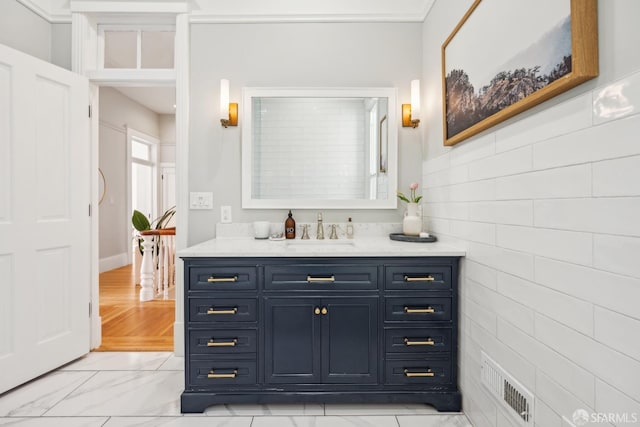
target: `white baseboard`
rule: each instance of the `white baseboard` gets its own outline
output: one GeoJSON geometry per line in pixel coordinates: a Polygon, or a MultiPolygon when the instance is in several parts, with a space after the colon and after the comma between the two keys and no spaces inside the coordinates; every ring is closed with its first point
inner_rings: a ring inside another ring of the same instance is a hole
{"type": "Polygon", "coordinates": [[[104,258],[99,259],[99,272],[102,273],[110,270],[128,265],[127,258],[127,253],[122,253],[110,257],[104,258]]]}

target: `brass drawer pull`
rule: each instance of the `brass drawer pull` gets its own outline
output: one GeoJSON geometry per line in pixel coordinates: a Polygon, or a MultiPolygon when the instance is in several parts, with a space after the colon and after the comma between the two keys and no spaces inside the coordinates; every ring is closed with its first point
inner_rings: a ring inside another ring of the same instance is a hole
{"type": "Polygon", "coordinates": [[[213,371],[215,370],[210,370],[207,376],[208,379],[235,379],[238,373],[237,369],[233,369],[233,373],[223,374],[217,374],[213,371]]]}
{"type": "Polygon", "coordinates": [[[227,310],[217,310],[212,307],[207,310],[207,315],[233,315],[237,314],[239,308],[235,307],[233,309],[227,310]]]}
{"type": "Polygon", "coordinates": [[[317,282],[328,282],[332,283],[335,282],[335,277],[336,276],[332,275],[329,277],[313,277],[310,275],[307,276],[307,281],[308,283],[317,282]]]}
{"type": "Polygon", "coordinates": [[[435,309],[429,306],[430,307],[424,308],[417,308],[413,309],[406,306],[404,308],[404,312],[410,314],[417,314],[415,313],[422,314],[426,314],[435,313],[435,309]]]}
{"type": "Polygon", "coordinates": [[[406,275],[404,277],[404,281],[407,282],[417,282],[430,281],[434,281],[435,279],[434,277],[430,275],[425,277],[410,277],[406,275]]]}
{"type": "Polygon", "coordinates": [[[215,342],[212,337],[207,343],[207,347],[235,347],[238,341],[236,337],[232,341],[216,342],[215,342]]]}
{"type": "Polygon", "coordinates": [[[425,345],[432,346],[436,343],[430,338],[426,338],[428,339],[424,341],[410,341],[408,337],[407,339],[405,336],[404,341],[405,345],[410,346],[419,345],[417,346],[425,345]]]}
{"type": "Polygon", "coordinates": [[[238,280],[238,276],[230,277],[223,277],[217,278],[212,276],[208,278],[207,282],[211,283],[228,282],[237,282],[238,280]]]}
{"type": "Polygon", "coordinates": [[[435,373],[430,370],[432,369],[427,369],[427,372],[411,372],[407,369],[404,369],[404,375],[409,378],[418,377],[434,377],[435,373]]]}

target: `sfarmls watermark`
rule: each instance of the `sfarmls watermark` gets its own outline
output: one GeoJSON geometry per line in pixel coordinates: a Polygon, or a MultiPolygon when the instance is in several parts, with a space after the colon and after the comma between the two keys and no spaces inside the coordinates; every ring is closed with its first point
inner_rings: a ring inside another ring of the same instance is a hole
{"type": "Polygon", "coordinates": [[[594,412],[591,413],[583,409],[578,409],[572,414],[573,421],[576,426],[583,426],[588,424],[586,423],[612,423],[617,425],[620,424],[636,424],[640,419],[639,413],[616,413],[594,412]]]}

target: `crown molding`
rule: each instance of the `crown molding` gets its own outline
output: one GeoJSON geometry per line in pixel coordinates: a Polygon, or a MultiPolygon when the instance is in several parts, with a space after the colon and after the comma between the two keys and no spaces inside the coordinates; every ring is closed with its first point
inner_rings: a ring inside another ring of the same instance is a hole
{"type": "Polygon", "coordinates": [[[223,23],[377,23],[386,22],[390,23],[413,22],[423,22],[424,17],[416,14],[397,14],[391,13],[369,14],[303,14],[281,15],[259,14],[248,15],[242,14],[215,14],[207,12],[191,11],[190,16],[190,22],[198,24],[223,23]]]}
{"type": "Polygon", "coordinates": [[[83,1],[71,0],[69,9],[48,10],[39,3],[43,2],[36,0],[16,0],[21,4],[50,23],[72,23],[71,12],[90,13],[154,13],[176,14],[189,13],[189,23],[336,23],[399,23],[406,22],[410,23],[423,22],[433,6],[435,0],[428,0],[420,13],[381,13],[327,14],[234,14],[214,13],[207,11],[190,10],[187,2],[178,0],[173,2],[153,1],[140,1],[114,2],[106,0],[95,0],[83,1]]]}
{"type": "Polygon", "coordinates": [[[30,10],[50,23],[58,24],[59,23],[71,23],[71,14],[70,10],[59,10],[51,11],[46,9],[40,5],[37,1],[33,0],[16,0],[21,4],[30,10]]]}
{"type": "Polygon", "coordinates": [[[81,1],[73,0],[69,3],[71,12],[90,13],[164,13],[179,14],[189,12],[189,7],[185,1],[135,1],[117,2],[106,0],[89,0],[81,1]]]}
{"type": "Polygon", "coordinates": [[[425,21],[435,2],[435,0],[427,0],[427,1],[423,10],[422,14],[421,14],[423,23],[425,21]]]}

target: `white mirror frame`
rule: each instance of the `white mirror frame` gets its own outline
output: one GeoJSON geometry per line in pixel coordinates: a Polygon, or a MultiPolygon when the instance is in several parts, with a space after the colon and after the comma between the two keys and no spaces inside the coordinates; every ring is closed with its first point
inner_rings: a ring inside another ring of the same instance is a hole
{"type": "Polygon", "coordinates": [[[287,88],[265,87],[245,87],[242,91],[242,103],[243,111],[241,116],[242,126],[242,208],[251,209],[396,209],[397,205],[398,145],[397,89],[385,87],[373,88],[287,88]],[[353,98],[384,97],[388,98],[388,110],[387,114],[388,128],[388,198],[384,200],[368,200],[362,199],[342,200],[320,199],[256,199],[252,198],[253,143],[252,138],[252,101],[253,97],[276,97],[353,98]]]}

